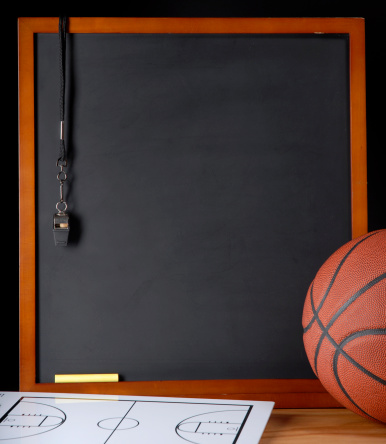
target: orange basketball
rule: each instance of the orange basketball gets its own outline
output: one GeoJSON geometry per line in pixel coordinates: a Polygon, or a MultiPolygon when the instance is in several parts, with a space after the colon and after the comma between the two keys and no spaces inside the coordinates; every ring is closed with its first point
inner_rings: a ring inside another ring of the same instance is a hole
{"type": "Polygon", "coordinates": [[[342,405],[364,417],[386,423],[386,230],[379,230],[364,235],[349,242],[336,251],[320,268],[307,293],[303,312],[304,344],[307,355],[314,372],[328,392],[342,405]]]}

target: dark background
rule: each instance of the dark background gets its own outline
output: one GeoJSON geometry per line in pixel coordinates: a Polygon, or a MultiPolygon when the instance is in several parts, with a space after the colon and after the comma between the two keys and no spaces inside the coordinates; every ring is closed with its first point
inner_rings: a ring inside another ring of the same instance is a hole
{"type": "Polygon", "coordinates": [[[385,187],[384,174],[385,148],[384,137],[385,117],[384,107],[385,99],[385,76],[384,72],[386,7],[383,1],[350,2],[346,1],[291,2],[235,1],[228,0],[218,1],[185,1],[172,0],[156,2],[128,3],[123,6],[112,7],[102,3],[98,7],[88,8],[73,6],[71,2],[62,3],[63,8],[43,7],[32,3],[26,7],[14,7],[12,14],[4,13],[2,17],[2,35],[3,39],[2,52],[2,106],[4,111],[2,116],[3,140],[2,152],[6,154],[2,166],[2,234],[5,238],[3,253],[4,257],[2,271],[1,311],[2,351],[0,363],[0,390],[18,390],[18,198],[18,106],[17,63],[17,17],[43,17],[63,15],[72,16],[80,16],[175,17],[361,17],[365,19],[366,29],[366,69],[368,180],[369,231],[386,227],[386,211],[384,203],[385,187]]]}

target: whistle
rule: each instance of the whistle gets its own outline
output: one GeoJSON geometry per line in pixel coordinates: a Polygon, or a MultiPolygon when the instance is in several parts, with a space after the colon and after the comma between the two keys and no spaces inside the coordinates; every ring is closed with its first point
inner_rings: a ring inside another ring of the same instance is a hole
{"type": "Polygon", "coordinates": [[[69,218],[68,214],[62,212],[54,214],[53,221],[53,231],[55,243],[55,246],[67,246],[69,233],[70,229],[69,218]]]}

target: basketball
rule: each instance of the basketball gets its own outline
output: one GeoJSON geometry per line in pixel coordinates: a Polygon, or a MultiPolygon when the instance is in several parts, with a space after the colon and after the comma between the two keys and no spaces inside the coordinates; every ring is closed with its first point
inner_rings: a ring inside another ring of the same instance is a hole
{"type": "Polygon", "coordinates": [[[386,423],[386,230],[378,230],[359,237],[345,244],[329,257],[317,273],[307,292],[302,316],[304,346],[309,361],[314,372],[326,390],[342,405],[356,413],[369,419],[386,423]]]}

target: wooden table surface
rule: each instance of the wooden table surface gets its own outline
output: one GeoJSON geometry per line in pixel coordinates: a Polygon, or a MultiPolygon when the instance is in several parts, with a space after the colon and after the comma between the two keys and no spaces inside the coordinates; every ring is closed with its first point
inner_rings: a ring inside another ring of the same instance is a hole
{"type": "Polygon", "coordinates": [[[346,409],[274,409],[259,444],[312,444],[316,443],[321,444],[339,444],[343,443],[352,444],[374,444],[381,443],[386,444],[386,424],[382,424],[370,421],[346,409]]]}

